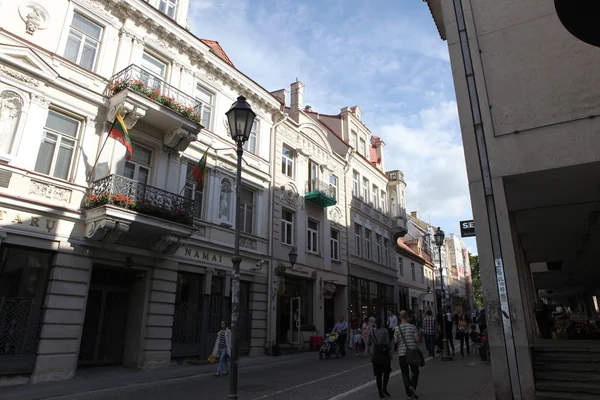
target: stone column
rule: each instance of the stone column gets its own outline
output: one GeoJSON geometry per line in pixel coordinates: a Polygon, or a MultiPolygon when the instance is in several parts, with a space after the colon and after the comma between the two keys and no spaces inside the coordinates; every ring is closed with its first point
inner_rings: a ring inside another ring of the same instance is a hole
{"type": "MultiPolygon", "coordinates": [[[[269,313],[267,309],[267,305],[268,287],[266,277],[256,276],[254,281],[251,286],[250,291],[250,302],[249,307],[251,323],[251,331],[250,350],[249,355],[253,356],[264,355],[264,350],[265,342],[267,335],[267,320],[269,313]]],[[[271,320],[276,322],[276,317],[271,320]]]]}
{"type": "Polygon", "coordinates": [[[171,348],[174,307],[178,274],[177,276],[178,263],[173,261],[165,260],[156,260],[155,267],[152,273],[144,344],[142,354],[142,368],[147,369],[169,366],[171,361],[171,348]]]}
{"type": "Polygon", "coordinates": [[[45,310],[42,323],[37,358],[31,378],[31,383],[60,380],[72,378],[75,374],[84,319],[92,262],[89,258],[70,254],[58,253],[55,258],[51,271],[44,306],[45,310]]]}

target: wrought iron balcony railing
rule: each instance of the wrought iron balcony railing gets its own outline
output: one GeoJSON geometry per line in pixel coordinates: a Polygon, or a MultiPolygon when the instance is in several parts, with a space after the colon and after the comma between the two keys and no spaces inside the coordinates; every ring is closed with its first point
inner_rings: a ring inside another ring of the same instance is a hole
{"type": "Polygon", "coordinates": [[[331,206],[335,205],[337,202],[337,191],[335,186],[330,184],[331,183],[321,181],[317,179],[312,179],[307,181],[305,199],[310,201],[321,207],[325,208],[331,206]]]}
{"type": "Polygon", "coordinates": [[[201,103],[197,100],[174,87],[164,82],[163,78],[145,70],[138,66],[132,64],[119,72],[112,77],[109,86],[109,96],[113,95],[127,89],[141,94],[183,116],[197,123],[202,125],[202,119],[200,114],[201,103]]]}
{"type": "Polygon", "coordinates": [[[143,184],[133,180],[117,175],[110,175],[92,183],[91,192],[84,202],[83,209],[92,209],[108,204],[157,218],[191,226],[193,222],[193,210],[194,204],[193,200],[167,191],[143,184]]]}

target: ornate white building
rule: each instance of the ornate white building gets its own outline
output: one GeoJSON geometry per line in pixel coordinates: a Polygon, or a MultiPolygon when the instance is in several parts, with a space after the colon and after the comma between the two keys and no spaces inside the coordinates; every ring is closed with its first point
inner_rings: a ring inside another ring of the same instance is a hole
{"type": "Polygon", "coordinates": [[[280,101],[237,70],[217,42],[197,39],[186,30],[187,2],[166,0],[39,0],[2,2],[0,42],[0,253],[0,348],[9,350],[0,354],[0,375],[26,375],[34,382],[72,378],[78,366],[118,364],[140,369],[168,365],[173,357],[208,357],[221,320],[228,320],[234,213],[242,212],[242,308],[240,318],[242,351],[262,354],[267,332],[267,272],[255,269],[256,262],[270,256],[271,160],[273,119],[281,117],[280,101]],[[235,153],[223,115],[240,93],[247,97],[258,117],[251,137],[246,146],[241,204],[235,204],[235,153]],[[134,146],[133,156],[127,160],[125,146],[107,137],[118,110],[123,114],[134,146]],[[208,147],[208,172],[204,187],[197,191],[190,172],[208,147]]]}

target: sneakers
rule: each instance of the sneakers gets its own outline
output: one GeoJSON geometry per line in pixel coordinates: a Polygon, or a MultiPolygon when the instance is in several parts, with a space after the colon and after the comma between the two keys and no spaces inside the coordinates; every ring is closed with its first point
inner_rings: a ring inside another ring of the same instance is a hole
{"type": "Polygon", "coordinates": [[[391,397],[391,395],[387,390],[383,390],[383,394],[387,397],[391,397]]]}
{"type": "Polygon", "coordinates": [[[229,373],[230,372],[226,371],[221,374],[223,375],[228,375],[229,373]]]}
{"type": "Polygon", "coordinates": [[[219,377],[220,375],[219,371],[218,373],[217,371],[214,375],[215,377],[219,377]]]}

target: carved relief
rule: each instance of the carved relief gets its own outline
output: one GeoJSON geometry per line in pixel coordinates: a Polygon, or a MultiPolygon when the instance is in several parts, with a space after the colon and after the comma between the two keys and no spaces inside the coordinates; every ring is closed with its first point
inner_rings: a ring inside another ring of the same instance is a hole
{"type": "Polygon", "coordinates": [[[114,120],[118,111],[121,110],[121,115],[124,115],[124,120],[126,124],[128,129],[133,128],[139,119],[144,117],[146,114],[146,109],[135,105],[127,101],[122,101],[122,102],[113,106],[108,110],[107,115],[107,121],[112,123],[114,120]]]}
{"type": "Polygon", "coordinates": [[[61,188],[56,186],[33,180],[31,179],[28,193],[31,194],[49,199],[67,203],[69,203],[71,198],[72,191],[69,189],[61,188]]]}
{"type": "Polygon", "coordinates": [[[223,178],[221,182],[219,202],[219,218],[227,222],[231,222],[231,211],[233,190],[233,186],[231,180],[227,178],[223,178]]]}
{"type": "Polygon", "coordinates": [[[32,35],[38,30],[43,30],[49,27],[50,22],[50,18],[49,14],[44,7],[37,3],[32,1],[26,1],[28,2],[21,3],[18,10],[21,18],[26,24],[26,33],[32,35]]]}
{"type": "Polygon", "coordinates": [[[255,239],[245,238],[241,237],[239,241],[239,245],[242,247],[254,250],[258,249],[257,248],[257,242],[255,239]]]}
{"type": "Polygon", "coordinates": [[[40,86],[40,82],[32,77],[28,76],[10,68],[5,65],[0,65],[0,72],[4,75],[26,83],[32,84],[34,86],[40,86]]]}
{"type": "Polygon", "coordinates": [[[236,169],[232,166],[228,164],[221,162],[218,165],[222,168],[227,170],[231,172],[236,172],[236,169]]]}
{"type": "Polygon", "coordinates": [[[332,221],[337,224],[341,224],[342,222],[342,213],[339,207],[336,206],[329,209],[329,219],[332,221]]]}
{"type": "Polygon", "coordinates": [[[129,228],[128,224],[109,219],[104,219],[86,224],[86,237],[91,240],[100,241],[107,243],[115,243],[121,234],[128,232],[129,228]]]}
{"type": "Polygon", "coordinates": [[[300,199],[297,187],[293,183],[289,182],[280,187],[281,191],[280,200],[285,204],[292,207],[296,208],[300,206],[300,199]]]}
{"type": "Polygon", "coordinates": [[[44,108],[48,108],[51,103],[44,95],[31,94],[31,99],[30,99],[33,104],[36,104],[44,108]]]}
{"type": "Polygon", "coordinates": [[[166,133],[163,142],[165,146],[171,149],[182,152],[188,147],[190,143],[196,141],[198,138],[197,134],[182,128],[178,128],[173,130],[166,133]]]}
{"type": "Polygon", "coordinates": [[[174,235],[163,235],[154,242],[151,248],[154,252],[171,255],[175,254],[180,247],[187,245],[187,239],[174,235]]]}
{"type": "Polygon", "coordinates": [[[197,235],[206,237],[206,227],[202,225],[196,224],[194,224],[194,228],[197,230],[196,233],[197,235]]]}
{"type": "Polygon", "coordinates": [[[8,90],[4,90],[0,95],[0,154],[6,154],[10,153],[13,141],[16,133],[23,108],[23,99],[15,92],[8,90]]]}

